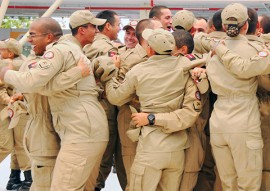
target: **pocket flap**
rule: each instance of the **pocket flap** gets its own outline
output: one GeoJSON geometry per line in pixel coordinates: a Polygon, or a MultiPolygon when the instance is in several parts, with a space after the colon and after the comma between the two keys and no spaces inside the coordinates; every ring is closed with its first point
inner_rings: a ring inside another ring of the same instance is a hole
{"type": "Polygon", "coordinates": [[[137,175],[143,175],[145,170],[145,167],[134,164],[133,164],[131,168],[131,172],[137,175]]]}
{"type": "Polygon", "coordinates": [[[254,149],[252,150],[259,149],[263,148],[263,144],[264,145],[262,140],[249,140],[251,141],[246,141],[247,147],[250,149],[254,149]]]}

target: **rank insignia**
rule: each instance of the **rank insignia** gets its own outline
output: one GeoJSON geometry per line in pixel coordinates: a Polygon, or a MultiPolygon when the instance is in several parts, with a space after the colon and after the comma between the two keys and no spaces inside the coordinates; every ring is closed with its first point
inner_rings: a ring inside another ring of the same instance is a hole
{"type": "Polygon", "coordinates": [[[39,68],[43,70],[44,69],[48,69],[50,67],[50,63],[44,62],[43,63],[42,61],[38,63],[39,68]]]}

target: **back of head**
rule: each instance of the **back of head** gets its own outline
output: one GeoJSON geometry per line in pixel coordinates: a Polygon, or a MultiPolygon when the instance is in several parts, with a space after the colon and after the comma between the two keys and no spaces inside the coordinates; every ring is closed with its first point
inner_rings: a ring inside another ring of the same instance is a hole
{"type": "Polygon", "coordinates": [[[149,45],[157,54],[162,55],[170,55],[175,45],[175,40],[173,36],[169,31],[159,28],[157,29],[145,29],[142,34],[143,38],[147,41],[149,45]]]}
{"type": "Polygon", "coordinates": [[[136,36],[138,40],[138,41],[140,45],[143,39],[142,34],[142,33],[146,28],[153,29],[154,25],[154,24],[152,19],[143,19],[139,21],[136,27],[135,34],[136,32],[136,36]]]}
{"type": "Polygon", "coordinates": [[[0,41],[0,48],[3,49],[7,49],[12,52],[13,52],[15,57],[20,55],[21,53],[22,55],[22,45],[17,40],[13,38],[10,38],[3,41],[0,41]]]}
{"type": "Polygon", "coordinates": [[[239,34],[240,30],[245,24],[248,19],[248,14],[247,7],[239,3],[234,3],[230,4],[224,8],[221,14],[222,22],[225,26],[226,28],[226,32],[228,36],[233,37],[237,36],[239,34]]]}
{"type": "Polygon", "coordinates": [[[196,20],[194,14],[190,11],[186,10],[183,10],[179,11],[173,16],[172,21],[172,26],[174,30],[179,29],[183,29],[187,31],[190,31],[192,29],[193,25],[196,20]]]}
{"type": "Polygon", "coordinates": [[[224,31],[222,25],[222,21],[221,17],[222,9],[221,9],[216,12],[214,14],[212,18],[213,24],[215,28],[216,31],[224,31]]]}
{"type": "Polygon", "coordinates": [[[107,23],[108,23],[113,26],[114,25],[116,21],[115,19],[115,15],[117,15],[117,13],[113,11],[109,10],[105,10],[100,12],[96,15],[96,18],[102,19],[106,19],[106,22],[102,25],[98,26],[98,30],[101,32],[103,31],[106,24],[107,23]]]}
{"type": "Polygon", "coordinates": [[[262,28],[262,32],[263,34],[267,34],[270,33],[270,16],[266,15],[262,15],[262,17],[260,23],[260,27],[262,28]]]}
{"type": "Polygon", "coordinates": [[[49,33],[53,34],[56,39],[60,38],[63,34],[60,24],[55,20],[53,18],[47,17],[43,17],[39,18],[33,21],[32,24],[38,23],[41,28],[41,29],[43,32],[44,33],[49,33]]]}
{"type": "Polygon", "coordinates": [[[192,52],[194,48],[194,43],[192,35],[187,31],[183,30],[177,30],[172,33],[172,34],[174,37],[177,49],[179,49],[184,46],[187,46],[188,50],[188,54],[192,53],[192,52]]]}
{"type": "Polygon", "coordinates": [[[254,35],[255,35],[257,27],[258,20],[258,16],[257,12],[253,9],[252,8],[248,8],[248,15],[249,17],[248,21],[249,25],[248,29],[247,34],[254,35]]]}
{"type": "Polygon", "coordinates": [[[161,11],[163,9],[170,9],[167,7],[162,5],[159,5],[152,7],[149,13],[149,18],[154,18],[155,17],[160,18],[161,14],[162,14],[161,11]]]}

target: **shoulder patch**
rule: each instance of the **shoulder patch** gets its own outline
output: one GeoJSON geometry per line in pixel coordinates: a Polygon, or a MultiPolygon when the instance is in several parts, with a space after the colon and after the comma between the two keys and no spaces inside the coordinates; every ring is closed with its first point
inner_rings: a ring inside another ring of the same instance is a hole
{"type": "Polygon", "coordinates": [[[257,54],[261,57],[265,57],[268,56],[268,52],[264,51],[262,51],[257,54]]]}
{"type": "Polygon", "coordinates": [[[14,115],[14,111],[10,108],[8,108],[8,115],[11,119],[14,115]]]}
{"type": "Polygon", "coordinates": [[[115,56],[116,54],[117,56],[117,51],[113,50],[112,50],[108,52],[108,56],[111,57],[115,56]]]}
{"type": "Polygon", "coordinates": [[[199,91],[196,91],[195,94],[195,96],[197,100],[201,100],[201,96],[199,91]]]}
{"type": "Polygon", "coordinates": [[[196,60],[196,57],[192,54],[188,54],[184,56],[187,57],[190,61],[195,60],[196,60]]]}
{"type": "Polygon", "coordinates": [[[42,61],[38,63],[38,67],[43,70],[46,69],[50,68],[50,63],[43,61],[42,61]]]}
{"type": "Polygon", "coordinates": [[[50,51],[48,52],[46,52],[43,57],[47,59],[50,59],[54,57],[54,53],[50,51]]]}

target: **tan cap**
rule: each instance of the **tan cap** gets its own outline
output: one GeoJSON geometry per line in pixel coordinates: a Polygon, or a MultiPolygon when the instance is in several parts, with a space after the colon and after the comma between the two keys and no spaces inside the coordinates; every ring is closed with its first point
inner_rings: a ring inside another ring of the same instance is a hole
{"type": "Polygon", "coordinates": [[[222,22],[224,24],[237,24],[241,23],[245,21],[247,21],[248,17],[248,12],[247,7],[239,3],[234,3],[227,5],[223,10],[221,14],[222,22]],[[227,20],[230,18],[235,18],[236,20],[237,21],[233,21],[227,20]]]}
{"type": "Polygon", "coordinates": [[[0,48],[7,49],[14,53],[14,54],[19,55],[22,53],[22,46],[16,39],[10,38],[3,41],[0,41],[0,48]]]}
{"type": "Polygon", "coordinates": [[[16,127],[18,125],[23,114],[26,115],[27,113],[26,107],[24,103],[24,102],[21,101],[17,101],[13,103],[9,103],[8,108],[7,107],[8,114],[11,120],[8,128],[10,129],[16,127]]]}
{"type": "Polygon", "coordinates": [[[130,22],[122,28],[124,29],[122,30],[126,30],[130,27],[133,27],[131,28],[136,29],[137,23],[138,25],[138,20],[130,20],[130,22]]]}
{"type": "Polygon", "coordinates": [[[97,18],[88,10],[77,10],[79,11],[75,11],[70,17],[70,25],[73,29],[77,27],[81,26],[85,24],[91,23],[91,24],[99,26],[104,24],[106,21],[106,19],[101,19],[97,18]]]}
{"type": "Polygon", "coordinates": [[[187,31],[189,31],[192,27],[194,23],[196,20],[196,19],[194,15],[191,11],[185,10],[180,10],[182,11],[178,11],[172,18],[172,25],[174,29],[176,26],[180,26],[182,27],[187,31]]]}
{"type": "Polygon", "coordinates": [[[173,49],[175,45],[175,40],[173,36],[169,31],[160,28],[152,30],[153,29],[145,29],[142,34],[143,38],[148,41],[149,46],[157,52],[157,53],[162,54],[171,54],[171,52],[173,49]]]}

